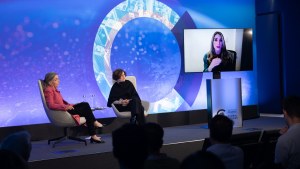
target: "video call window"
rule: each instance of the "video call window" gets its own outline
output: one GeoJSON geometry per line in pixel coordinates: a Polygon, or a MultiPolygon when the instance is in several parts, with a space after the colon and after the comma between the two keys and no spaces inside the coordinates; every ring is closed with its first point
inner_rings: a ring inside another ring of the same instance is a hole
{"type": "Polygon", "coordinates": [[[184,64],[185,72],[193,72],[230,71],[242,71],[253,70],[253,62],[252,39],[252,29],[246,28],[248,29],[184,29],[184,64]]]}

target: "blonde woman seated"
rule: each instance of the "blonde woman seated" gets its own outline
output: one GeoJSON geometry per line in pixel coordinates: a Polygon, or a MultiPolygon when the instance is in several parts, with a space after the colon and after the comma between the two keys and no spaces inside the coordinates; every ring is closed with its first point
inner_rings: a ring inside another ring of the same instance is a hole
{"type": "Polygon", "coordinates": [[[89,135],[91,136],[90,141],[92,143],[104,143],[104,141],[100,139],[102,138],[96,135],[96,127],[104,127],[101,123],[96,120],[90,106],[87,102],[83,102],[75,104],[71,104],[64,100],[58,88],[60,81],[57,73],[53,72],[51,72],[46,74],[44,79],[43,82],[43,89],[45,97],[46,102],[49,109],[56,110],[67,111],[72,115],[78,115],[86,118],[86,123],[88,130],[89,135]]]}

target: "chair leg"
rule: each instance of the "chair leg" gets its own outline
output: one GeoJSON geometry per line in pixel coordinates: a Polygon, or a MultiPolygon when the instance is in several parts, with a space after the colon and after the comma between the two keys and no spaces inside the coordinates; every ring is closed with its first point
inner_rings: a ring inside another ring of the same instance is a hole
{"type": "Polygon", "coordinates": [[[79,137],[68,136],[68,139],[77,141],[82,142],[84,142],[87,147],[87,143],[85,139],[77,138],[79,137]]]}
{"type": "Polygon", "coordinates": [[[51,139],[48,140],[48,145],[50,145],[50,142],[53,141],[59,140],[64,138],[65,137],[67,136],[62,136],[60,137],[59,137],[51,139]]]}
{"type": "Polygon", "coordinates": [[[68,139],[81,142],[84,142],[87,147],[87,143],[85,139],[82,139],[77,137],[69,136],[68,133],[68,127],[65,127],[64,130],[64,136],[59,137],[51,139],[48,140],[48,145],[50,145],[50,142],[55,141],[52,146],[54,148],[56,144],[57,144],[63,141],[68,139]]]}
{"type": "Polygon", "coordinates": [[[65,140],[67,140],[67,136],[64,136],[54,142],[52,146],[54,148],[56,144],[57,144],[65,140]]]}

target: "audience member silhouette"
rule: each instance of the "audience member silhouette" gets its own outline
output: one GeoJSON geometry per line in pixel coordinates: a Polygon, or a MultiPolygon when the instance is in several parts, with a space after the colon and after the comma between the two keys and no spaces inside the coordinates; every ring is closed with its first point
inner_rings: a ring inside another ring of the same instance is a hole
{"type": "Polygon", "coordinates": [[[8,150],[15,153],[21,157],[26,161],[28,161],[30,156],[32,146],[31,143],[31,135],[26,131],[20,131],[11,134],[4,138],[4,139],[1,144],[1,148],[0,149],[7,150],[8,150]]]}
{"type": "Polygon", "coordinates": [[[164,131],[162,127],[158,124],[149,122],[150,123],[146,123],[144,127],[145,129],[148,145],[148,156],[145,162],[144,169],[179,169],[180,167],[180,163],[177,159],[169,157],[164,153],[161,153],[160,150],[161,149],[163,145],[163,141],[164,131]]]}
{"type": "Polygon", "coordinates": [[[26,131],[20,131],[11,134],[5,137],[2,141],[0,147],[0,163],[1,169],[28,169],[28,162],[30,155],[32,146],[31,143],[31,135],[26,131]]]}
{"type": "Polygon", "coordinates": [[[288,127],[282,134],[278,139],[275,150],[275,161],[273,161],[277,164],[280,164],[283,168],[288,169],[300,169],[300,146],[299,142],[300,134],[300,97],[296,96],[289,96],[284,99],[283,104],[283,111],[284,117],[287,123],[288,127]]]}
{"type": "Polygon", "coordinates": [[[14,152],[9,150],[3,149],[1,149],[0,152],[0,163],[1,169],[29,169],[28,164],[28,162],[24,160],[21,156],[14,152]]]}
{"type": "Polygon", "coordinates": [[[230,141],[232,135],[233,125],[233,121],[226,116],[224,115],[216,115],[211,119],[209,127],[210,131],[210,139],[212,146],[208,147],[206,151],[211,152],[219,157],[223,162],[226,168],[227,169],[243,169],[244,154],[242,149],[236,146],[231,146],[230,141]]]}
{"type": "Polygon", "coordinates": [[[127,123],[129,124],[125,124],[121,127],[112,132],[112,136],[113,154],[114,156],[118,161],[121,169],[142,169],[144,165],[144,162],[147,157],[147,142],[145,132],[143,127],[139,125],[133,124],[127,123]]]}
{"type": "Polygon", "coordinates": [[[180,169],[225,169],[225,167],[222,161],[217,156],[210,152],[202,151],[197,151],[197,152],[192,154],[188,156],[182,161],[180,169]]]}

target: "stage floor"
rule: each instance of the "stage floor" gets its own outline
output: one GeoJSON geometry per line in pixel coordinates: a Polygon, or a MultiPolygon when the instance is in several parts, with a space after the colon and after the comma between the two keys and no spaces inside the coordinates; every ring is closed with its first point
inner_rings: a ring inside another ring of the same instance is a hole
{"type": "MultiPolygon", "coordinates": [[[[47,144],[47,140],[39,141],[32,142],[32,150],[29,162],[34,162],[46,160],[50,160],[63,158],[70,157],[87,155],[103,153],[112,152],[112,141],[111,134],[104,134],[100,136],[105,140],[105,144],[92,144],[88,142],[88,145],[86,146],[82,143],[77,142],[69,140],[64,141],[58,144],[52,149],[52,146],[47,144]]],[[[208,130],[204,126],[207,124],[196,124],[194,125],[190,125],[171,127],[164,128],[165,133],[164,138],[164,145],[180,144],[182,143],[203,141],[203,139],[209,136],[208,130]]],[[[248,132],[261,131],[276,130],[282,128],[285,124],[283,117],[265,117],[261,116],[260,118],[252,119],[243,121],[243,127],[239,128],[234,128],[233,134],[250,133],[248,132]]]]}

